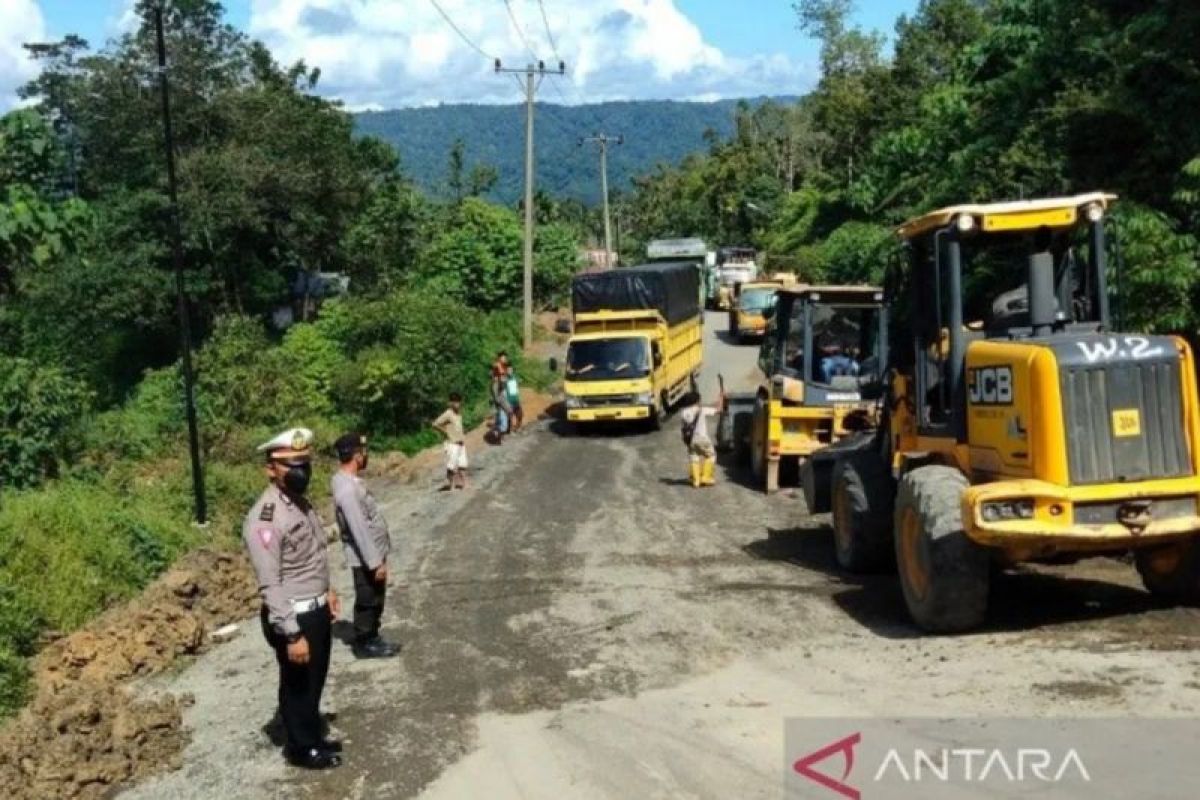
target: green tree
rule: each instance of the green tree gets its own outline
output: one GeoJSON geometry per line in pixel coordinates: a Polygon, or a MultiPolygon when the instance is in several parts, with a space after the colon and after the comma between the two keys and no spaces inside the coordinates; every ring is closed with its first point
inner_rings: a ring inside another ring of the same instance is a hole
{"type": "Polygon", "coordinates": [[[46,478],[57,476],[79,447],[77,436],[90,405],[90,398],[84,386],[60,369],[38,365],[25,359],[0,356],[0,487],[21,488],[35,484],[46,478]]]}

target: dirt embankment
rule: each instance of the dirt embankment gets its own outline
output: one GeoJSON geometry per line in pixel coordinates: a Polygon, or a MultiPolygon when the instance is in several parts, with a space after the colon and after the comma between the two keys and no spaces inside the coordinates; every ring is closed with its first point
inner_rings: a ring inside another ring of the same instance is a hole
{"type": "Polygon", "coordinates": [[[190,697],[136,698],[124,685],[131,679],[152,675],[169,667],[180,657],[201,652],[211,640],[209,633],[225,624],[252,615],[258,604],[255,582],[245,559],[236,554],[203,550],[188,555],[137,598],[102,615],[82,629],[48,646],[34,661],[34,699],[0,731],[0,795],[9,798],[97,798],[106,796],[114,786],[177,765],[186,739],[180,711],[190,697]]]}
{"type": "MultiPolygon", "coordinates": [[[[134,599],[103,614],[82,629],[47,646],[34,661],[34,696],[20,714],[0,729],[0,796],[8,800],[106,797],[116,786],[180,766],[187,735],[182,723],[182,708],[193,701],[189,696],[138,697],[128,690],[128,682],[167,670],[181,657],[197,654],[213,643],[210,634],[224,625],[253,616],[260,605],[253,572],[243,553],[200,550],[188,555],[134,599]]],[[[433,448],[410,458],[397,454],[382,455],[372,475],[407,483],[441,475],[441,448],[433,448]]],[[[527,423],[546,416],[553,399],[534,392],[522,393],[527,423]]],[[[486,447],[487,426],[470,432],[467,447],[476,452],[486,447]]]]}

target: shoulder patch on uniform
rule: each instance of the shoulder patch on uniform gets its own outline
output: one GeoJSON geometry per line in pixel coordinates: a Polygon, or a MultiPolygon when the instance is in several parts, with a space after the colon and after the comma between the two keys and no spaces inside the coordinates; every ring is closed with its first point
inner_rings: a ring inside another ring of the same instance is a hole
{"type": "Polygon", "coordinates": [[[274,535],[274,530],[268,527],[265,527],[257,529],[257,534],[262,544],[265,548],[269,548],[274,535]]]}
{"type": "Polygon", "coordinates": [[[259,518],[262,521],[273,521],[275,510],[275,504],[272,502],[268,502],[263,505],[259,518]]]}

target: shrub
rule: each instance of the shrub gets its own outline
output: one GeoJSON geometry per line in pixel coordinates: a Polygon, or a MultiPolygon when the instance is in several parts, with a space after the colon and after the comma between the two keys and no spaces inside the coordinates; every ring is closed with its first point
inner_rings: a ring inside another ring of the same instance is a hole
{"type": "MultiPolygon", "coordinates": [[[[113,603],[130,596],[147,583],[196,537],[179,507],[163,507],[112,488],[78,481],[63,481],[37,491],[6,494],[0,513],[0,581],[48,626],[69,631],[113,603]]],[[[11,642],[0,642],[14,649],[11,642]]]]}
{"type": "Polygon", "coordinates": [[[0,355],[0,485],[17,488],[27,487],[58,474],[63,463],[80,449],[76,434],[90,405],[90,395],[82,383],[56,367],[39,365],[27,360],[0,355]]]}
{"type": "Polygon", "coordinates": [[[171,367],[163,369],[147,371],[131,398],[121,407],[104,412],[93,419],[83,436],[89,462],[105,467],[120,459],[139,460],[160,456],[176,445],[184,441],[185,426],[182,379],[178,368],[171,367]]]}
{"type": "Polygon", "coordinates": [[[318,337],[308,332],[294,335],[290,346],[274,346],[268,338],[262,324],[245,317],[230,316],[219,319],[210,340],[197,354],[197,404],[205,446],[210,457],[225,457],[235,461],[243,460],[263,438],[283,428],[301,425],[325,435],[341,426],[331,418],[331,402],[321,384],[321,365],[315,366],[304,360],[320,348],[329,364],[337,357],[318,337]]]}
{"type": "Polygon", "coordinates": [[[0,645],[0,718],[10,715],[19,709],[24,702],[28,693],[29,667],[27,659],[20,656],[0,645]]]}

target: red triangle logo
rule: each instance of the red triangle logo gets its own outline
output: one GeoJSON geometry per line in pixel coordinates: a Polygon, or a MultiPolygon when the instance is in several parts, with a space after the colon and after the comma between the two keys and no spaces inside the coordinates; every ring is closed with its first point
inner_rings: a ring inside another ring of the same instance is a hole
{"type": "Polygon", "coordinates": [[[794,763],[793,768],[800,775],[850,800],[861,800],[861,792],[845,783],[854,766],[854,748],[861,743],[861,733],[856,733],[805,756],[794,763]],[[840,779],[835,779],[824,773],[816,771],[813,766],[839,753],[843,754],[844,770],[840,779]]]}

